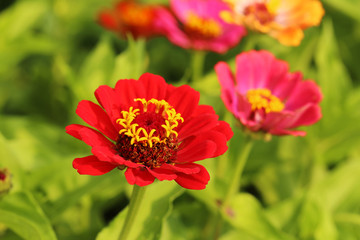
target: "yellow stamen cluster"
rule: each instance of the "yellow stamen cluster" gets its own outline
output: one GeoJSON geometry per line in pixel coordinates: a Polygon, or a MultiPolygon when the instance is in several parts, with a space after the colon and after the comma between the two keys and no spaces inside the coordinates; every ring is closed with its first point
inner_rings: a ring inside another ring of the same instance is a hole
{"type": "Polygon", "coordinates": [[[248,100],[252,106],[252,111],[257,110],[264,109],[266,113],[275,112],[279,112],[283,110],[284,109],[284,105],[282,101],[271,93],[271,91],[267,89],[263,89],[259,88],[261,89],[252,89],[248,90],[246,96],[248,100]]]}
{"type": "Polygon", "coordinates": [[[215,20],[211,19],[206,19],[202,18],[195,14],[191,12],[187,14],[187,17],[186,28],[190,30],[191,31],[198,33],[205,37],[210,38],[216,37],[220,35],[222,31],[221,26],[215,20]]]}
{"type": "Polygon", "coordinates": [[[147,144],[152,148],[154,143],[161,142],[166,142],[168,137],[173,133],[177,138],[178,134],[174,129],[179,125],[179,121],[184,122],[184,119],[182,118],[180,113],[176,113],[175,109],[168,103],[164,100],[151,99],[147,101],[142,98],[137,98],[133,100],[136,102],[141,102],[143,105],[143,112],[145,113],[149,110],[149,105],[152,104],[155,106],[155,113],[162,114],[160,115],[164,118],[165,124],[160,125],[165,129],[166,133],[166,138],[159,135],[161,133],[156,133],[156,129],[152,129],[149,134],[143,127],[139,127],[139,124],[133,122],[134,119],[140,114],[140,110],[132,107],[129,108],[129,111],[121,111],[122,118],[117,119],[117,123],[124,127],[119,132],[119,134],[124,134],[127,136],[131,137],[131,142],[132,146],[135,142],[143,142],[147,144]]]}

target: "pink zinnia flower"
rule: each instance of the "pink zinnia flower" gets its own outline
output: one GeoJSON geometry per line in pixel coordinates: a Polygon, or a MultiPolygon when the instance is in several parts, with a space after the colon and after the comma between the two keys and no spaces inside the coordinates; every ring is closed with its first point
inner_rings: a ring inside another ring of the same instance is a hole
{"type": "Polygon", "coordinates": [[[276,135],[286,135],[303,136],[307,133],[303,131],[294,130],[294,128],[301,126],[314,124],[322,117],[319,103],[322,99],[321,91],[314,81],[310,80],[303,80],[303,75],[299,72],[290,73],[288,65],[285,61],[277,60],[270,52],[264,51],[251,51],[240,54],[236,58],[236,72],[234,75],[225,62],[220,62],[216,64],[215,68],[217,75],[222,87],[222,98],[226,106],[249,132],[261,132],[276,135]]]}
{"type": "Polygon", "coordinates": [[[229,6],[220,0],[211,0],[207,1],[201,0],[171,0],[171,9],[174,15],[169,11],[163,11],[158,16],[158,21],[159,27],[163,28],[164,33],[172,43],[186,49],[205,50],[219,53],[223,53],[237,44],[246,33],[246,31],[244,27],[224,22],[219,15],[221,11],[229,10],[229,6]]]}
{"type": "Polygon", "coordinates": [[[175,87],[166,83],[162,77],[147,73],[142,75],[138,81],[132,79],[128,80],[119,80],[114,88],[107,86],[101,86],[95,91],[95,95],[100,105],[84,100],[79,103],[76,112],[81,118],[93,128],[75,124],[70,125],[66,127],[67,133],[83,141],[92,147],[92,155],[81,158],[76,158],[73,162],[73,166],[80,174],[97,175],[105,174],[115,168],[126,169],[125,174],[128,183],[144,186],[152,183],[156,178],[160,180],[174,180],[184,188],[193,189],[204,189],[209,180],[209,174],[204,167],[194,162],[208,158],[212,158],[223,154],[227,149],[227,142],[233,134],[228,124],[219,120],[212,107],[205,105],[198,105],[200,94],[188,86],[175,87]]]}

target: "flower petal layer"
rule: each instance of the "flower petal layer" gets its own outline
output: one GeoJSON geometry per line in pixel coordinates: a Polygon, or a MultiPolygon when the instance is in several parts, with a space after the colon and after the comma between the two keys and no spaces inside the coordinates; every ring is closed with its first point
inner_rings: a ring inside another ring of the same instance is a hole
{"type": "Polygon", "coordinates": [[[75,158],[73,162],[73,167],[77,170],[79,174],[94,175],[92,176],[102,175],[112,170],[117,166],[115,165],[107,162],[99,161],[95,156],[91,155],[86,157],[80,158],[75,158]]]}

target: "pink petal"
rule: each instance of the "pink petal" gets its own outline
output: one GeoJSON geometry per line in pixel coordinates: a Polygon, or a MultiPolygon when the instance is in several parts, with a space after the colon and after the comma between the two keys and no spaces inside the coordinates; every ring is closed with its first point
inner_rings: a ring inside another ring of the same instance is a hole
{"type": "Polygon", "coordinates": [[[306,136],[306,132],[304,131],[295,130],[281,129],[271,129],[269,132],[270,134],[275,135],[281,136],[284,135],[301,136],[302,137],[306,136]]]}
{"type": "Polygon", "coordinates": [[[319,103],[322,99],[322,94],[319,87],[317,86],[315,82],[308,80],[309,81],[304,81],[297,85],[297,86],[292,93],[288,99],[286,103],[286,109],[289,110],[295,110],[309,103],[315,103],[315,104],[319,103]]]}
{"type": "Polygon", "coordinates": [[[99,161],[95,156],[91,155],[86,157],[80,158],[75,158],[73,162],[73,167],[77,170],[79,174],[93,175],[94,176],[98,175],[102,175],[112,170],[116,167],[116,165],[106,162],[99,161]]]}
{"type": "Polygon", "coordinates": [[[296,72],[294,73],[284,73],[284,76],[277,76],[279,77],[279,81],[278,82],[274,81],[268,81],[272,83],[273,84],[268,86],[274,95],[283,101],[287,101],[288,97],[292,95],[293,91],[297,86],[299,84],[300,84],[303,78],[302,74],[300,72],[296,72]]]}
{"type": "Polygon", "coordinates": [[[150,184],[154,182],[155,178],[155,177],[148,172],[146,168],[140,167],[136,168],[127,168],[127,170],[125,172],[125,176],[128,182],[128,183],[132,185],[135,184],[139,186],[145,186],[150,184]]]}
{"type": "Polygon", "coordinates": [[[289,127],[290,128],[294,128],[300,126],[305,126],[313,124],[320,120],[322,116],[320,106],[318,105],[309,104],[309,105],[302,107],[304,108],[295,112],[295,116],[293,121],[289,127]]]}
{"type": "Polygon", "coordinates": [[[112,123],[109,118],[109,117],[99,105],[95,104],[92,102],[86,100],[82,100],[78,105],[76,112],[85,122],[97,129],[112,140],[116,140],[118,133],[116,129],[114,128],[112,123]]]}
{"type": "Polygon", "coordinates": [[[199,165],[200,170],[201,169],[199,173],[189,175],[189,174],[178,173],[178,177],[175,180],[179,185],[185,188],[190,189],[198,190],[205,189],[205,188],[207,184],[210,179],[210,176],[206,169],[203,166],[199,165]]]}

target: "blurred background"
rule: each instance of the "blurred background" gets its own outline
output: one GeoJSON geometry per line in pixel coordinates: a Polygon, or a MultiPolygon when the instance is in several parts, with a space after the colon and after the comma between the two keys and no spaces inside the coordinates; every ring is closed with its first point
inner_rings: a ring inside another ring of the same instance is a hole
{"type": "MultiPolygon", "coordinates": [[[[114,218],[127,204],[131,189],[121,172],[115,171],[102,177],[80,176],[72,167],[73,158],[88,155],[90,149],[79,141],[66,134],[64,128],[71,123],[82,123],[75,113],[77,103],[83,99],[94,100],[93,92],[99,85],[106,84],[113,87],[119,78],[139,78],[139,73],[134,70],[134,65],[141,64],[140,69],[163,76],[169,83],[179,85],[188,77],[191,52],[173,45],[164,37],[154,38],[135,46],[102,28],[97,22],[98,11],[113,6],[113,0],[0,0],[0,168],[10,170],[12,187],[7,196],[0,200],[0,239],[110,239],[115,227],[110,224],[114,218]]],[[[234,57],[242,51],[250,49],[267,49],[279,58],[288,61],[292,71],[302,71],[306,79],[313,79],[321,86],[324,97],[322,104],[323,119],[313,126],[302,128],[309,133],[305,138],[293,137],[273,137],[271,142],[258,141],[245,169],[241,198],[237,210],[243,218],[226,221],[220,240],[241,239],[291,239],[360,240],[360,101],[360,0],[327,0],[322,2],[326,12],[321,25],[306,30],[304,39],[299,47],[285,47],[266,35],[252,35],[243,39],[240,44],[225,54],[207,53],[205,62],[203,79],[191,85],[201,93],[201,102],[213,106],[222,119],[230,122],[234,127],[235,136],[231,142],[232,150],[224,157],[204,161],[210,172],[220,169],[224,172],[216,179],[211,180],[207,189],[203,191],[184,191],[168,181],[154,184],[152,191],[164,193],[160,204],[147,203],[155,213],[143,214],[143,223],[133,235],[135,239],[207,239],[211,231],[211,217],[216,208],[216,199],[221,197],[231,171],[231,161],[236,161],[236,148],[241,148],[243,136],[220,99],[220,89],[213,67],[219,61],[227,61],[234,66],[234,57]],[[148,229],[158,229],[158,235],[147,236],[148,229]],[[159,217],[148,225],[150,215],[159,217]],[[229,161],[219,162],[228,157],[229,161]]],[[[169,4],[166,0],[149,1],[142,1],[150,3],[169,4]]]]}

